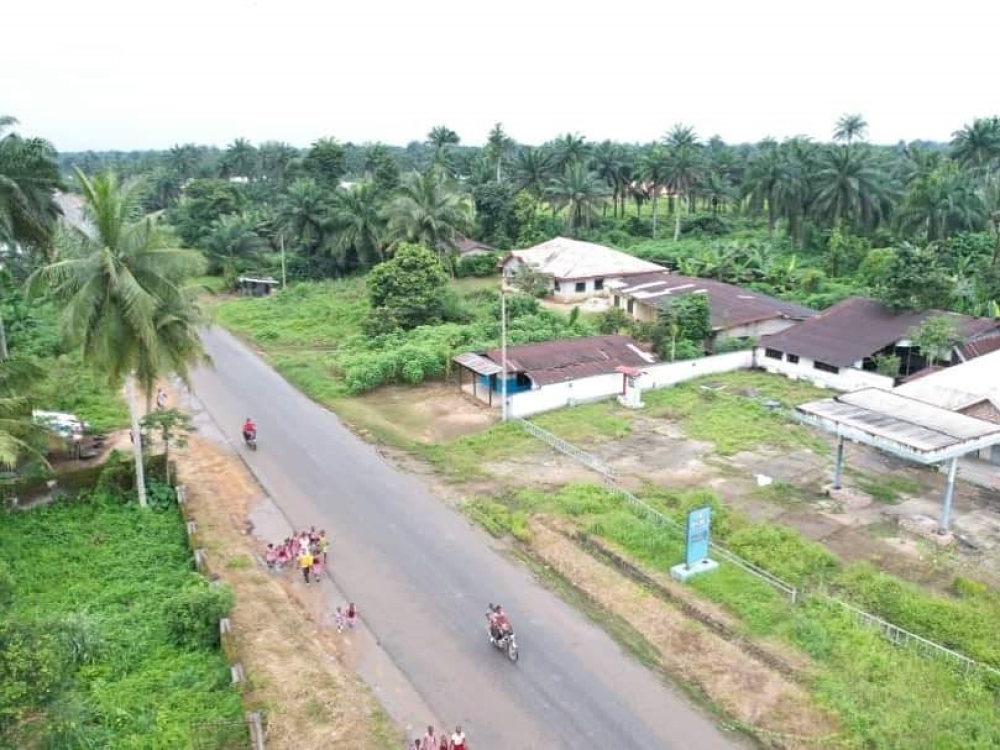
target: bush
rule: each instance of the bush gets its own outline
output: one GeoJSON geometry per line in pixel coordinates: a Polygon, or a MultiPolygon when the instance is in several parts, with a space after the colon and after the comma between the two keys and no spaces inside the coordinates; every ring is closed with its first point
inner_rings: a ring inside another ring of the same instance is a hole
{"type": "Polygon", "coordinates": [[[16,722],[34,707],[44,704],[51,699],[64,678],[70,676],[72,665],[59,639],[49,629],[32,622],[10,622],[0,621],[0,731],[16,722]]]}
{"type": "Polygon", "coordinates": [[[455,276],[459,278],[470,277],[488,277],[499,274],[497,266],[501,253],[484,253],[482,254],[468,255],[461,258],[455,266],[455,276]]]}
{"type": "Polygon", "coordinates": [[[219,620],[227,615],[232,606],[233,600],[232,592],[225,586],[211,586],[199,576],[193,576],[191,583],[164,603],[163,617],[171,642],[182,647],[192,649],[217,648],[220,642],[219,627],[219,620]]]}

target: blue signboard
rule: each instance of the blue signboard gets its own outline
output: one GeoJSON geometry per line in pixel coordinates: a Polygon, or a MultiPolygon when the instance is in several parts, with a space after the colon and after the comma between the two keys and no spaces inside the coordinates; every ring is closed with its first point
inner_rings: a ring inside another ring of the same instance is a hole
{"type": "Polygon", "coordinates": [[[705,560],[708,556],[709,547],[711,507],[705,507],[689,511],[687,516],[686,535],[686,548],[685,565],[690,567],[705,560]]]}

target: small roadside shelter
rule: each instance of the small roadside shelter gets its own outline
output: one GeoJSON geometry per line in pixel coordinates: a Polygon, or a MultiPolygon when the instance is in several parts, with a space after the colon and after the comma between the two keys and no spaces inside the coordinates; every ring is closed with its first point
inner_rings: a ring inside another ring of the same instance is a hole
{"type": "Polygon", "coordinates": [[[865,388],[830,398],[798,405],[795,415],[800,421],[836,436],[838,440],[833,477],[833,487],[840,490],[845,439],[870,446],[895,456],[924,465],[947,464],[948,470],[938,529],[940,534],[948,534],[952,496],[959,458],[995,445],[1000,445],[1000,425],[962,414],[900,394],[876,388],[865,388]]]}
{"type": "Polygon", "coordinates": [[[270,295],[273,289],[279,286],[280,282],[272,277],[257,277],[241,276],[236,279],[235,287],[237,292],[242,295],[257,297],[270,295]]]}

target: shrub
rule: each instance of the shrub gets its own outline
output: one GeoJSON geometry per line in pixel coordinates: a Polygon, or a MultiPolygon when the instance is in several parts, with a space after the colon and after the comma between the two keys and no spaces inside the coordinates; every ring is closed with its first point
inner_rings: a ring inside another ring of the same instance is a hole
{"type": "Polygon", "coordinates": [[[215,648],[219,646],[219,620],[227,615],[232,606],[233,596],[227,586],[210,586],[199,576],[193,578],[191,584],[184,588],[164,603],[163,616],[171,642],[179,646],[192,649],[215,648]]]}
{"type": "Polygon", "coordinates": [[[469,255],[461,258],[455,266],[455,275],[460,278],[467,277],[487,277],[492,276],[498,273],[497,264],[501,253],[484,253],[483,254],[469,255]]]}

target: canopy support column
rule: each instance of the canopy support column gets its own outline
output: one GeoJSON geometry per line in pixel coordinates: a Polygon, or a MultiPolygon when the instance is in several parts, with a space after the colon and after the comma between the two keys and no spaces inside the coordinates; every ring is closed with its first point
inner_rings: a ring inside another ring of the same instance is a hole
{"type": "Polygon", "coordinates": [[[844,439],[842,436],[838,436],[838,440],[833,477],[833,489],[837,490],[841,489],[841,482],[843,465],[844,445],[844,439]]]}
{"type": "Polygon", "coordinates": [[[950,516],[954,485],[957,472],[958,456],[950,460],[945,489],[938,533],[944,535],[949,533],[950,516]]]}

